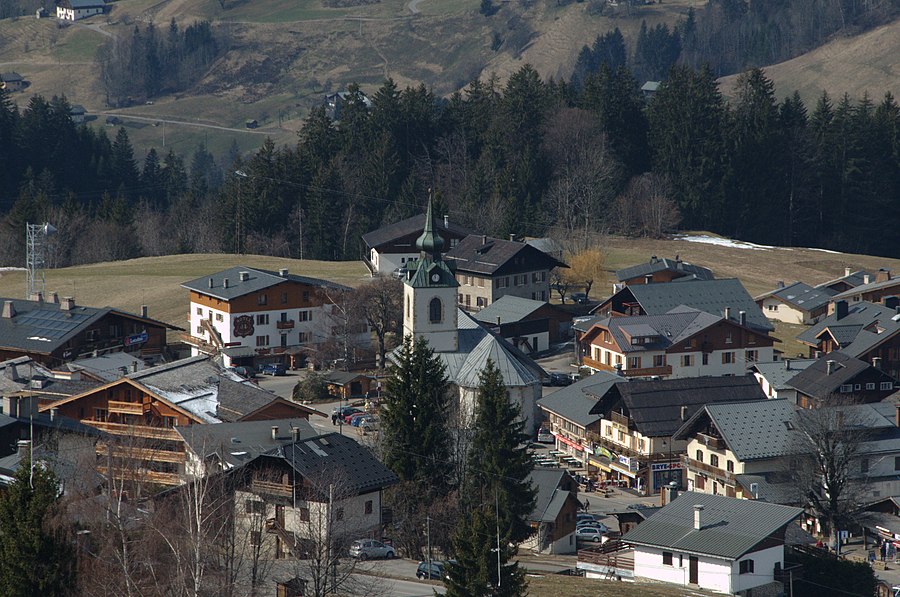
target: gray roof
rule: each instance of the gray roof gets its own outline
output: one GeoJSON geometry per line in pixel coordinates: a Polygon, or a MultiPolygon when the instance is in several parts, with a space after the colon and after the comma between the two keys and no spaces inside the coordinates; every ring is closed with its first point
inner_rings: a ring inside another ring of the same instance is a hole
{"type": "Polygon", "coordinates": [[[657,91],[661,84],[661,82],[657,81],[647,81],[642,85],[641,90],[644,91],[654,92],[657,91]]]}
{"type": "Polygon", "coordinates": [[[745,461],[780,457],[792,453],[796,448],[794,426],[786,424],[794,419],[795,408],[788,400],[782,399],[756,401],[708,404],[694,414],[674,435],[674,439],[689,439],[699,428],[703,427],[706,419],[712,422],[728,447],[739,461],[745,461]]]}
{"type": "Polygon", "coordinates": [[[816,285],[816,288],[826,288],[841,283],[845,283],[853,287],[861,286],[864,282],[864,276],[869,274],[864,270],[858,270],[847,275],[821,283],[816,285]]]}
{"type": "Polygon", "coordinates": [[[586,427],[598,421],[602,418],[599,414],[591,414],[592,408],[596,405],[598,400],[597,396],[603,396],[614,384],[628,380],[607,372],[599,371],[594,374],[553,392],[538,401],[539,406],[581,426],[586,427]]]}
{"type": "Polygon", "coordinates": [[[99,7],[105,7],[106,3],[104,0],[65,0],[70,4],[73,9],[81,9],[99,7]]]}
{"type": "Polygon", "coordinates": [[[49,354],[62,347],[71,339],[110,313],[173,329],[180,329],[165,323],[109,307],[97,308],[77,305],[69,310],[62,309],[59,303],[0,298],[0,304],[11,300],[16,314],[11,318],[0,317],[0,348],[39,354],[49,354]]]}
{"type": "Polygon", "coordinates": [[[764,540],[786,526],[804,511],[800,508],[687,491],[679,496],[645,521],[623,536],[623,541],[634,545],[649,546],[730,560],[735,560],[752,550],[764,540]],[[703,505],[701,530],[694,530],[694,505],[703,505]]]}
{"type": "Polygon", "coordinates": [[[767,380],[768,384],[777,391],[791,388],[787,382],[814,362],[816,359],[783,359],[783,360],[767,362],[757,362],[749,368],[758,373],[767,380]]]}
{"type": "Polygon", "coordinates": [[[871,282],[868,284],[863,284],[841,293],[834,296],[835,300],[850,298],[860,295],[864,293],[896,286],[900,287],[900,277],[893,277],[879,282],[871,282]]]}
{"type": "Polygon", "coordinates": [[[561,257],[563,253],[563,248],[560,243],[553,239],[548,237],[544,237],[540,238],[528,238],[525,242],[531,246],[547,254],[557,257],[561,257]]]}
{"type": "Polygon", "coordinates": [[[536,468],[529,474],[528,482],[536,490],[535,499],[535,506],[529,518],[530,521],[554,523],[572,492],[559,488],[563,476],[567,474],[563,469],[536,468]]]}
{"type": "Polygon", "coordinates": [[[616,276],[619,282],[630,280],[663,271],[679,272],[686,276],[693,276],[699,280],[710,280],[714,279],[714,273],[708,268],[688,263],[680,260],[663,258],[657,258],[654,256],[647,262],[621,269],[616,271],[616,276]]]}
{"type": "MultiPolygon", "coordinates": [[[[827,329],[841,344],[842,349],[851,343],[867,328],[873,329],[876,322],[889,329],[900,327],[892,318],[896,315],[896,311],[879,304],[863,301],[848,304],[847,314],[839,319],[836,312],[830,314],[820,320],[797,336],[798,340],[811,345],[816,345],[818,336],[827,329]]],[[[873,332],[868,332],[875,336],[880,335],[873,332]]]]}
{"type": "Polygon", "coordinates": [[[361,377],[365,378],[370,376],[362,372],[359,372],[335,370],[325,373],[323,377],[326,382],[340,385],[344,385],[353,381],[361,377]]]}
{"type": "Polygon", "coordinates": [[[781,287],[756,297],[757,301],[770,297],[774,297],[789,305],[801,310],[808,311],[812,311],[820,308],[828,304],[833,298],[834,292],[824,288],[815,288],[799,281],[786,286],[781,287]]]}
{"type": "Polygon", "coordinates": [[[595,324],[608,328],[619,348],[625,353],[648,351],[664,350],[723,320],[720,316],[713,315],[689,307],[681,306],[671,312],[660,315],[630,316],[616,316],[595,322],[595,324]],[[629,339],[635,337],[655,337],[656,341],[651,343],[633,344],[629,339]]]}
{"type": "Polygon", "coordinates": [[[523,242],[504,240],[478,235],[469,235],[444,255],[444,259],[457,271],[491,275],[497,272],[515,257],[527,260],[529,269],[551,269],[558,266],[567,267],[564,263],[532,246],[523,242]]]}
{"type": "Polygon", "coordinates": [[[7,82],[19,82],[25,80],[22,76],[16,72],[8,72],[0,74],[0,80],[7,82]]]}
{"type": "Polygon", "coordinates": [[[755,495],[756,500],[772,503],[789,505],[798,504],[803,501],[803,497],[789,471],[777,471],[757,474],[735,474],[735,479],[743,488],[746,495],[755,495]]]}
{"type": "Polygon", "coordinates": [[[204,460],[213,455],[230,467],[237,468],[249,462],[261,454],[268,452],[282,445],[293,443],[292,429],[299,429],[299,439],[305,440],[320,434],[304,419],[290,419],[251,421],[205,425],[191,425],[174,428],[192,451],[204,460]],[[278,427],[276,438],[272,438],[272,427],[278,427]]]}
{"type": "Polygon", "coordinates": [[[701,310],[713,315],[723,316],[726,308],[731,308],[731,317],[736,320],[741,310],[746,313],[748,327],[768,332],[774,330],[773,326],[765,317],[738,279],[716,279],[712,280],[694,280],[687,282],[656,283],[627,286],[617,293],[631,293],[647,315],[662,315],[682,305],[701,310]]]}
{"type": "MultiPolygon", "coordinates": [[[[375,248],[407,236],[421,234],[424,229],[426,215],[422,213],[382,227],[363,235],[362,239],[368,248],[375,248]]],[[[462,238],[474,232],[466,228],[449,221],[446,227],[442,218],[435,218],[433,228],[447,240],[451,238],[462,238]]],[[[417,252],[413,244],[410,248],[410,252],[417,252]]]]}
{"type": "Polygon", "coordinates": [[[633,420],[636,428],[643,435],[649,437],[668,437],[673,435],[685,421],[681,418],[683,406],[686,420],[706,405],[713,403],[759,400],[763,401],[767,398],[753,375],[741,376],[686,378],[654,380],[633,380],[628,383],[618,383],[600,399],[591,411],[592,414],[606,414],[622,405],[633,420]]]}
{"type": "Polygon", "coordinates": [[[226,301],[271,287],[288,281],[320,288],[336,290],[350,290],[349,287],[321,279],[287,273],[285,277],[280,276],[278,272],[243,266],[237,266],[198,278],[182,284],[181,286],[199,293],[226,301]],[[242,272],[248,273],[248,279],[243,281],[239,278],[242,272]],[[228,287],[224,288],[224,279],[228,279],[228,287]],[[212,279],[212,288],[209,287],[212,279]]]}
{"type": "Polygon", "coordinates": [[[305,440],[281,446],[259,457],[259,459],[274,459],[283,461],[305,479],[313,478],[314,482],[317,476],[325,476],[341,479],[346,485],[340,489],[357,494],[362,494],[389,487],[398,481],[396,475],[376,458],[370,450],[349,437],[335,433],[329,433],[305,440]]]}
{"type": "Polygon", "coordinates": [[[499,318],[500,324],[505,324],[520,321],[548,303],[544,302],[510,295],[504,295],[480,311],[473,315],[476,319],[485,323],[495,325],[499,318]]]}
{"type": "Polygon", "coordinates": [[[587,332],[596,323],[607,318],[599,314],[598,316],[584,316],[573,318],[573,329],[580,332],[587,332]]]}
{"type": "Polygon", "coordinates": [[[113,352],[93,357],[77,360],[66,364],[66,368],[71,371],[85,371],[107,381],[113,381],[136,369],[140,371],[146,368],[144,361],[133,353],[113,352]]]}
{"type": "MultiPolygon", "coordinates": [[[[839,350],[824,355],[788,381],[788,385],[805,395],[822,399],[838,391],[841,385],[849,383],[860,374],[873,367],[868,363],[850,356],[839,350]],[[832,373],[828,374],[828,361],[834,361],[834,367],[832,373]]],[[[892,379],[884,374],[885,380],[892,379]]]]}

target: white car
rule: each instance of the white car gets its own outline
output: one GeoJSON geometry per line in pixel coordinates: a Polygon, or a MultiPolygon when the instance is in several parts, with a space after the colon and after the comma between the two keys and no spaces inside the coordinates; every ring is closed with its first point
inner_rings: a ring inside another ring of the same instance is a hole
{"type": "Polygon", "coordinates": [[[537,442],[551,444],[555,442],[553,434],[545,428],[540,428],[538,431],[536,436],[537,442]]]}
{"type": "Polygon", "coordinates": [[[393,547],[384,544],[379,541],[366,539],[361,539],[353,542],[349,549],[349,556],[362,560],[373,558],[380,558],[391,559],[396,555],[393,547]]]}
{"type": "Polygon", "coordinates": [[[604,533],[600,528],[592,526],[590,527],[580,527],[576,529],[576,541],[586,541],[598,543],[602,541],[604,533]]]}

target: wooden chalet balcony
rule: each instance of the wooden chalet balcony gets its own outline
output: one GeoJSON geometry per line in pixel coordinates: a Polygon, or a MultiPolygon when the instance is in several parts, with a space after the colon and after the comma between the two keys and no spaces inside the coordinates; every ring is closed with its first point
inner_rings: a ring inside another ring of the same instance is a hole
{"type": "Polygon", "coordinates": [[[90,420],[80,420],[82,424],[88,425],[115,435],[120,435],[131,436],[149,439],[153,439],[177,441],[182,441],[180,435],[173,429],[132,425],[90,420]]]}
{"type": "Polygon", "coordinates": [[[189,345],[196,347],[198,350],[207,354],[215,354],[219,349],[214,345],[198,337],[194,336],[187,332],[183,332],[180,335],[180,340],[189,345]]]}
{"type": "Polygon", "coordinates": [[[707,434],[701,433],[697,433],[696,438],[699,442],[712,449],[720,450],[724,450],[726,447],[724,440],[722,438],[707,434]]]}
{"type": "Polygon", "coordinates": [[[280,330],[289,330],[294,328],[295,322],[292,320],[285,321],[276,321],[276,328],[280,330]]]}
{"type": "MultiPolygon", "coordinates": [[[[158,449],[120,446],[114,446],[112,450],[112,456],[116,458],[148,461],[167,462],[177,464],[183,464],[185,461],[185,453],[158,449]]],[[[101,456],[105,456],[109,454],[109,449],[107,444],[99,443],[96,446],[96,453],[101,456]]]]}
{"type": "Polygon", "coordinates": [[[621,426],[626,428],[630,428],[632,422],[631,418],[620,413],[614,411],[610,413],[610,419],[613,423],[621,426]]]}
{"type": "Polygon", "coordinates": [[[721,468],[715,467],[698,461],[685,455],[682,458],[684,466],[688,469],[697,472],[701,472],[707,475],[734,485],[736,481],[733,473],[721,468]]]}
{"type": "Polygon", "coordinates": [[[150,406],[149,403],[147,404],[110,400],[107,409],[110,413],[114,413],[132,415],[142,415],[149,410],[150,406]]]}
{"type": "Polygon", "coordinates": [[[635,450],[621,444],[615,442],[608,438],[592,432],[588,432],[588,440],[594,443],[604,447],[616,454],[625,455],[634,458],[646,458],[646,456],[635,450]]]}
{"type": "Polygon", "coordinates": [[[631,368],[618,370],[614,366],[606,364],[588,357],[582,357],[582,364],[593,369],[615,373],[619,373],[626,377],[646,377],[657,376],[664,377],[672,374],[672,366],[668,365],[657,367],[631,368]]]}
{"type": "MultiPolygon", "coordinates": [[[[119,479],[125,479],[130,481],[152,483],[156,484],[173,486],[181,484],[181,478],[178,473],[170,473],[155,471],[113,467],[113,477],[119,479]]],[[[104,466],[97,466],[97,472],[102,475],[107,476],[107,468],[104,466]]]]}
{"type": "Polygon", "coordinates": [[[302,483],[292,484],[285,484],[278,482],[267,481],[256,479],[251,480],[251,491],[256,494],[283,497],[293,497],[295,491],[299,494],[302,488],[302,483]]]}

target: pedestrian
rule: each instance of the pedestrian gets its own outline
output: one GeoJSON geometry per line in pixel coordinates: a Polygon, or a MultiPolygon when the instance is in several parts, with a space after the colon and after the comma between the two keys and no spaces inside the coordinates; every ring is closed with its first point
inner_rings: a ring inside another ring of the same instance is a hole
{"type": "Polygon", "coordinates": [[[331,417],[333,426],[336,426],[337,424],[337,413],[333,413],[331,417]]]}
{"type": "Polygon", "coordinates": [[[584,503],[584,510],[586,511],[589,509],[590,505],[590,503],[588,499],[586,499],[584,503]]]}

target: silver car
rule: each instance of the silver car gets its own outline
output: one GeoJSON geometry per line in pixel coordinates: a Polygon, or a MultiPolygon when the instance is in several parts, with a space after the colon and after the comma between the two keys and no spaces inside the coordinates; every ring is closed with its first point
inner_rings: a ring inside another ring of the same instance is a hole
{"type": "Polygon", "coordinates": [[[579,541],[601,542],[604,533],[600,528],[594,527],[580,527],[576,529],[576,540],[579,541]]]}
{"type": "Polygon", "coordinates": [[[395,555],[395,551],[393,547],[386,545],[379,541],[368,539],[361,539],[353,542],[349,549],[349,555],[360,560],[364,560],[378,558],[392,559],[395,555]]]}

